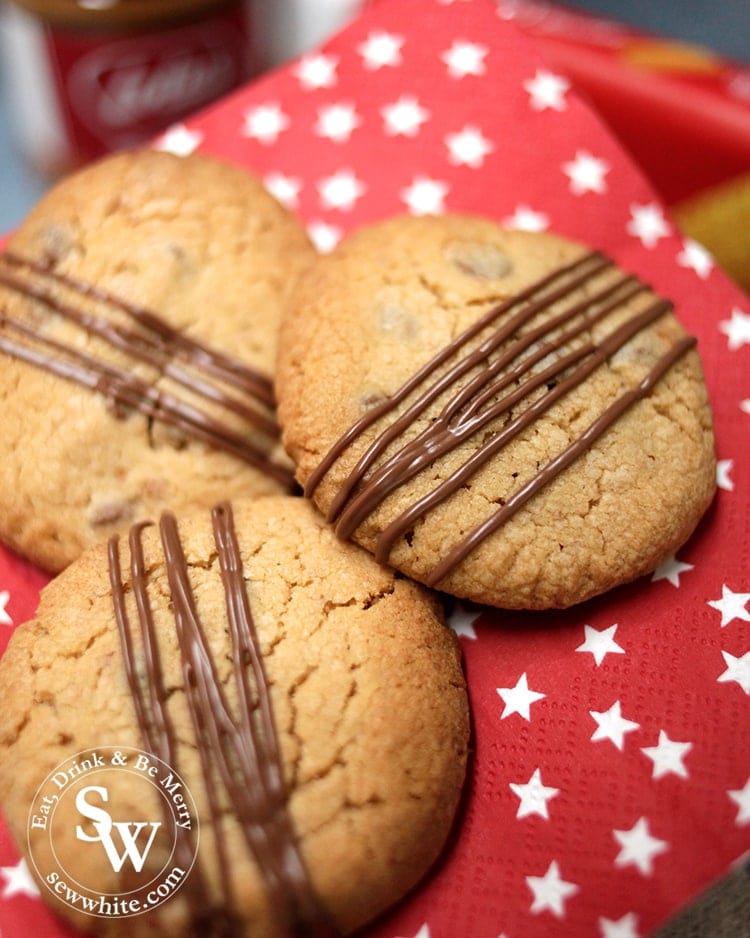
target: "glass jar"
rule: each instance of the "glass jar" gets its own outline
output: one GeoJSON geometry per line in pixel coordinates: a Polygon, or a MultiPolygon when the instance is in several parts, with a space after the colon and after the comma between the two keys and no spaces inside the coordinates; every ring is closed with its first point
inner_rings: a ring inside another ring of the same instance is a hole
{"type": "Polygon", "coordinates": [[[248,79],[255,71],[246,0],[12,0],[5,0],[0,21],[8,105],[23,154],[44,176],[54,176],[108,152],[141,144],[186,115],[206,105],[248,79]]]}

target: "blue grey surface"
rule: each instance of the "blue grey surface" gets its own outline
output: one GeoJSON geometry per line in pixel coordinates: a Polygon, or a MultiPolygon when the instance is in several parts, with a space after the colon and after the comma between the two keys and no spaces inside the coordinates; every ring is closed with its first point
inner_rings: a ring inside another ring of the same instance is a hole
{"type": "Polygon", "coordinates": [[[628,23],[662,36],[676,38],[710,47],[730,58],[745,62],[750,61],[750,0],[567,0],[567,5],[628,23]]]}
{"type": "MultiPolygon", "coordinates": [[[[567,5],[627,22],[660,35],[703,44],[731,58],[750,62],[750,0],[573,0],[567,5]]],[[[0,231],[5,231],[16,225],[49,184],[26,165],[18,151],[8,117],[6,89],[0,78],[0,231]]]]}
{"type": "Polygon", "coordinates": [[[0,80],[0,233],[16,226],[36,200],[45,191],[47,184],[23,160],[18,150],[8,114],[6,89],[0,80]]]}

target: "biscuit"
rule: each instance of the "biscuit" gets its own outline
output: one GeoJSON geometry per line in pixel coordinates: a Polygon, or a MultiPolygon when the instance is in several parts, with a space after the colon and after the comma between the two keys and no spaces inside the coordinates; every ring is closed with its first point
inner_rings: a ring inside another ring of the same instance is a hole
{"type": "Polygon", "coordinates": [[[132,527],[130,539],[99,546],[88,551],[44,589],[37,619],[17,629],[0,664],[0,687],[7,704],[0,715],[0,797],[15,839],[28,856],[46,901],[82,928],[97,926],[103,934],[151,935],[224,934],[254,936],[348,933],[394,902],[423,876],[443,848],[457,809],[467,759],[468,707],[456,636],[445,626],[435,595],[377,563],[363,550],[340,541],[307,501],[289,496],[268,496],[179,516],[165,512],[158,525],[132,527]],[[73,756],[93,750],[99,754],[140,749],[164,760],[192,796],[201,822],[196,864],[177,891],[158,908],[131,917],[91,918],[58,899],[47,870],[66,868],[69,879],[93,894],[138,896],[141,883],[153,882],[167,849],[157,840],[136,880],[128,862],[116,873],[98,843],[75,842],[77,785],[105,785],[107,810],[145,823],[159,815],[159,802],[126,774],[112,769],[71,779],[45,829],[32,821],[42,780],[60,764],[86,766],[86,759],[73,756]],[[254,806],[248,792],[276,766],[264,706],[270,704],[283,781],[281,799],[274,807],[272,783],[254,806]],[[271,875],[281,854],[285,866],[298,874],[271,875]],[[251,658],[260,648],[261,679],[251,658]],[[246,620],[229,612],[250,608],[246,620]],[[247,721],[260,736],[251,743],[247,721]],[[145,594],[145,614],[135,604],[145,594]],[[261,767],[245,770],[254,757],[261,767]]]}
{"type": "Polygon", "coordinates": [[[600,254],[555,235],[507,231],[487,219],[447,216],[393,219],[357,231],[302,276],[282,323],[276,389],[283,441],[306,491],[342,538],[350,538],[410,577],[456,596],[499,607],[537,609],[569,606],[655,569],[689,537],[715,492],[715,464],[712,419],[698,356],[668,303],[600,254]]]}
{"type": "Polygon", "coordinates": [[[287,491],[292,484],[290,468],[280,447],[273,409],[272,380],[280,310],[292,282],[316,255],[302,226],[266,192],[260,182],[242,170],[204,156],[179,157],[147,149],[109,157],[62,181],[41,200],[10,240],[0,259],[0,403],[4,419],[0,444],[0,539],[39,565],[56,573],[87,547],[141,518],[157,515],[163,506],[213,505],[217,490],[228,497],[287,491]]]}

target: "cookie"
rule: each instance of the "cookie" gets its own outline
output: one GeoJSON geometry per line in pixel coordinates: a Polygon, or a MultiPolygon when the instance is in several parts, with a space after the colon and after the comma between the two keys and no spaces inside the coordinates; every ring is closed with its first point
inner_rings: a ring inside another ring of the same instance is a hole
{"type": "Polygon", "coordinates": [[[280,310],[292,282],[316,255],[304,229],[248,173],[205,156],[178,157],[146,149],[109,157],[60,182],[32,211],[0,255],[0,401],[4,424],[0,443],[0,539],[50,572],[59,571],[86,547],[167,506],[212,505],[218,492],[231,496],[282,492],[293,484],[289,465],[278,442],[272,384],[280,310]]]}
{"type": "Polygon", "coordinates": [[[673,316],[671,303],[597,252],[554,235],[507,231],[486,218],[448,217],[395,218],[357,231],[301,278],[282,324],[276,386],[283,443],[297,467],[297,478],[343,539],[352,539],[410,577],[454,595],[498,607],[535,609],[567,607],[653,570],[690,536],[716,488],[712,417],[695,344],[673,316]]]}
{"type": "Polygon", "coordinates": [[[456,813],[467,758],[468,706],[456,638],[444,623],[433,593],[383,567],[354,545],[341,543],[305,499],[270,495],[180,516],[165,511],[158,524],[132,527],[130,536],[89,550],[45,589],[36,619],[16,630],[0,665],[0,687],[7,704],[0,714],[0,799],[16,840],[39,879],[43,898],[81,928],[97,926],[103,934],[153,935],[215,934],[264,936],[350,932],[399,898],[422,877],[442,850],[456,813]],[[174,893],[152,909],[148,896],[171,883],[174,893]],[[126,916],[132,900],[149,906],[126,916]],[[91,914],[82,913],[80,895],[89,898],[91,914]],[[123,850],[128,836],[138,849],[123,850]]]}

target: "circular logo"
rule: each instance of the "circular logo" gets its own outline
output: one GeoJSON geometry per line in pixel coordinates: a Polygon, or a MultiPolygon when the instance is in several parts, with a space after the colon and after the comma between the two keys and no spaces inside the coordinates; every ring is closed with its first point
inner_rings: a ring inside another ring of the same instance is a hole
{"type": "Polygon", "coordinates": [[[78,752],[52,770],[37,789],[29,811],[27,835],[30,858],[40,878],[54,897],[77,911],[100,917],[126,917],[149,911],[171,898],[185,881],[196,859],[199,839],[198,816],[194,800],[180,775],[153,754],[129,747],[102,747],[78,752]]]}

